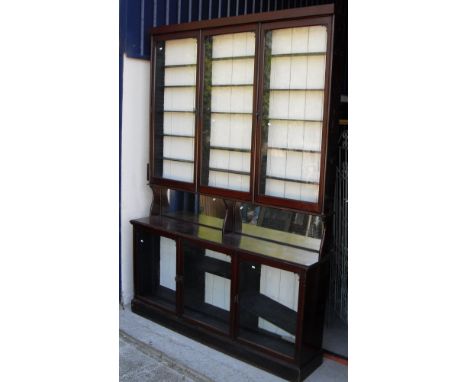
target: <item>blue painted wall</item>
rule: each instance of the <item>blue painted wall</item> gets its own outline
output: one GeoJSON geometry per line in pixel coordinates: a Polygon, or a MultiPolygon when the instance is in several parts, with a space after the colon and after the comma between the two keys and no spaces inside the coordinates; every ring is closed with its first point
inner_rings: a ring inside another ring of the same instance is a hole
{"type": "Polygon", "coordinates": [[[150,53],[149,31],[151,27],[172,24],[240,15],[314,5],[329,3],[333,3],[333,0],[121,0],[126,6],[125,24],[120,27],[124,29],[123,49],[128,57],[144,59],[149,59],[150,53]]]}

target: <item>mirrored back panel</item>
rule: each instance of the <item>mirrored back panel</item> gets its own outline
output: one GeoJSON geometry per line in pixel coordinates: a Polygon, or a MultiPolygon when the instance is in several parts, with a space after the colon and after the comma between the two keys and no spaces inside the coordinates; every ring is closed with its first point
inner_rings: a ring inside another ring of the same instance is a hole
{"type": "MultiPolygon", "coordinates": [[[[298,212],[244,202],[236,202],[237,218],[241,220],[240,229],[236,233],[274,242],[293,246],[319,252],[324,233],[323,222],[321,216],[304,212],[298,212]]],[[[165,216],[221,230],[225,221],[227,204],[227,200],[217,197],[195,193],[175,190],[167,188],[160,188],[165,201],[160,213],[165,216]]]]}

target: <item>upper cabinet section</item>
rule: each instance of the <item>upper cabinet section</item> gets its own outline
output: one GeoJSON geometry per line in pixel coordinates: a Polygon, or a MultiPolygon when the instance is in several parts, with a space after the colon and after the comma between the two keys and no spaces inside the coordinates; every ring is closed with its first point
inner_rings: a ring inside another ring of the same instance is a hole
{"type": "Polygon", "coordinates": [[[251,190],[252,142],[252,133],[255,93],[254,85],[255,73],[255,57],[256,35],[253,31],[204,36],[203,109],[203,115],[201,141],[201,178],[200,185],[203,191],[219,193],[228,190],[247,193],[247,199],[251,190]]]}
{"type": "Polygon", "coordinates": [[[154,44],[153,51],[154,70],[153,75],[153,124],[152,173],[155,178],[168,181],[163,183],[171,185],[170,181],[183,182],[188,184],[187,189],[194,189],[195,171],[195,146],[197,78],[197,49],[198,41],[196,37],[161,40],[156,39],[154,44]]]}
{"type": "Polygon", "coordinates": [[[161,27],[153,30],[151,137],[150,183],[209,195],[310,212],[321,213],[323,208],[327,146],[333,22],[333,5],[327,5],[284,11],[274,12],[161,27]]]}

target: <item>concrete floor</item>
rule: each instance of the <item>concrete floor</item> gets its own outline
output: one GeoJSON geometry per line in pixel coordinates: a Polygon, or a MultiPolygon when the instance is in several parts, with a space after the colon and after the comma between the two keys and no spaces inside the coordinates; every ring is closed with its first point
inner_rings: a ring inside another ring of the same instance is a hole
{"type": "MultiPolygon", "coordinates": [[[[177,382],[181,381],[196,382],[220,381],[225,382],[279,382],[284,380],[256,367],[226,355],[150,321],[131,312],[130,307],[120,310],[120,382],[127,382],[133,381],[138,382],[177,382]]],[[[322,365],[304,381],[308,382],[347,382],[347,367],[330,360],[325,359],[322,365]]]]}

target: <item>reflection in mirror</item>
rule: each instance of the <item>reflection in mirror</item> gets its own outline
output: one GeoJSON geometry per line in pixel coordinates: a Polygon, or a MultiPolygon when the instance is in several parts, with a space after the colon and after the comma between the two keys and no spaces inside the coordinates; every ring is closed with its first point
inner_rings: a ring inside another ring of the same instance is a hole
{"type": "MultiPolygon", "coordinates": [[[[243,202],[235,202],[240,213],[242,224],[235,232],[285,244],[293,245],[318,251],[323,235],[323,223],[320,215],[315,215],[262,206],[243,202]]],[[[222,230],[226,211],[225,199],[165,188],[161,188],[161,215],[222,230]]]]}
{"type": "Polygon", "coordinates": [[[308,248],[318,249],[323,235],[323,223],[320,216],[268,207],[260,206],[254,204],[237,202],[242,219],[242,233],[275,241],[281,241],[290,244],[308,248]]]}
{"type": "Polygon", "coordinates": [[[166,188],[162,188],[162,196],[167,198],[167,203],[162,208],[162,215],[212,227],[220,229],[222,228],[225,212],[225,207],[223,199],[207,196],[189,192],[175,190],[166,188]]]}

